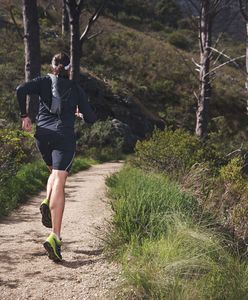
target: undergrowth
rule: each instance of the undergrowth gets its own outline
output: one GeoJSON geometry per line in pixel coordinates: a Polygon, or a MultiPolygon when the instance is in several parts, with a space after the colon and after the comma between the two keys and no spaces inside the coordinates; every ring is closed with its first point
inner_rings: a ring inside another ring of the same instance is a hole
{"type": "Polygon", "coordinates": [[[107,179],[113,212],[113,225],[107,241],[108,249],[114,258],[122,263],[125,277],[129,286],[127,299],[191,299],[247,299],[248,287],[248,265],[239,254],[232,239],[226,234],[221,232],[208,214],[203,214],[196,200],[182,192],[177,184],[172,182],[162,174],[149,174],[139,169],[128,167],[107,179]]]}
{"type": "MultiPolygon", "coordinates": [[[[0,190],[0,217],[8,214],[12,210],[22,203],[26,201],[29,197],[36,194],[41,190],[45,188],[46,183],[49,173],[48,169],[42,161],[36,161],[21,166],[17,173],[4,182],[4,185],[1,185],[0,190]]],[[[88,169],[91,165],[95,163],[94,159],[90,159],[78,157],[74,161],[71,173],[75,173],[82,170],[88,169]]]]}

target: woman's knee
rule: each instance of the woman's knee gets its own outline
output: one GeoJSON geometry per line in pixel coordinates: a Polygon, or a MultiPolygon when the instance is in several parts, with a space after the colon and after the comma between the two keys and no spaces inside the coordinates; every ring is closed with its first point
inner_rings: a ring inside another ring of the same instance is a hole
{"type": "Polygon", "coordinates": [[[68,174],[68,172],[66,171],[57,170],[53,170],[52,172],[53,176],[53,184],[56,185],[64,186],[65,185],[68,174]]]}

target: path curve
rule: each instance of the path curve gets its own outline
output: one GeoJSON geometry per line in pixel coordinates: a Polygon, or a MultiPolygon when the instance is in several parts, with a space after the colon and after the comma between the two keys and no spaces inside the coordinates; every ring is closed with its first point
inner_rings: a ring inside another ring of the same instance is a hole
{"type": "Polygon", "coordinates": [[[0,299],[13,300],[21,300],[30,299],[39,300],[54,299],[58,300],[85,299],[108,299],[109,290],[117,284],[119,271],[117,266],[107,261],[103,256],[100,235],[105,225],[106,219],[110,218],[111,211],[105,197],[105,178],[112,173],[118,171],[123,163],[106,163],[92,167],[88,170],[80,172],[68,178],[66,189],[66,204],[63,223],[62,234],[63,241],[62,252],[64,261],[60,264],[56,264],[48,259],[42,244],[49,233],[49,229],[43,227],[40,221],[39,204],[45,196],[44,191],[0,222],[0,299]]]}

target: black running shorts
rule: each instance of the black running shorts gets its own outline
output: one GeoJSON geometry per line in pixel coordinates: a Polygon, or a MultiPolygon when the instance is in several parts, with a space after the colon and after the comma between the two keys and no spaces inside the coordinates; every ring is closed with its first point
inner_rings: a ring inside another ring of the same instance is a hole
{"type": "Polygon", "coordinates": [[[69,172],[71,168],[73,160],[75,153],[76,144],[74,136],[70,136],[62,135],[58,133],[52,133],[54,134],[39,135],[35,134],[37,148],[38,148],[47,166],[51,167],[55,170],[61,170],[69,172]]]}

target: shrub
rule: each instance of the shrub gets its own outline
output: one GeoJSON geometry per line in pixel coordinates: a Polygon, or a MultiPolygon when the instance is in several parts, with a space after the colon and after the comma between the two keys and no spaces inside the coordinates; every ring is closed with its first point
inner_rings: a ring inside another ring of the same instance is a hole
{"type": "Polygon", "coordinates": [[[242,246],[248,243],[248,204],[247,200],[248,198],[247,175],[243,173],[244,159],[239,156],[234,158],[218,169],[218,173],[213,173],[209,163],[200,163],[195,165],[187,174],[182,182],[184,189],[192,194],[197,200],[204,211],[208,211],[220,223],[222,227],[228,230],[240,244],[242,246]]]}
{"type": "Polygon", "coordinates": [[[200,159],[198,151],[200,147],[200,143],[197,138],[188,133],[187,133],[182,130],[170,131],[172,130],[165,131],[155,130],[152,136],[149,140],[141,141],[137,142],[135,150],[136,152],[134,160],[134,164],[143,168],[147,170],[152,170],[159,171],[172,175],[181,176],[195,163],[200,159]]]}
{"type": "Polygon", "coordinates": [[[83,152],[87,149],[92,148],[97,148],[103,153],[102,149],[113,149],[113,153],[119,154],[123,151],[125,152],[129,152],[133,149],[135,141],[131,138],[133,136],[129,127],[125,124],[115,119],[111,120],[109,119],[105,121],[99,121],[95,123],[90,127],[86,125],[82,131],[83,132],[79,132],[78,147],[79,151],[83,152]]]}
{"type": "Polygon", "coordinates": [[[33,138],[30,134],[23,131],[6,129],[1,129],[0,132],[0,182],[2,182],[10,176],[14,175],[20,166],[24,163],[30,162],[35,157],[36,153],[36,149],[33,138]]]}
{"type": "Polygon", "coordinates": [[[185,50],[190,50],[192,47],[192,43],[189,37],[188,38],[184,31],[182,30],[180,31],[175,31],[169,35],[169,36],[168,40],[170,44],[178,48],[185,50]]]}
{"type": "Polygon", "coordinates": [[[242,169],[244,164],[244,160],[240,157],[235,157],[225,166],[221,168],[220,173],[220,178],[225,188],[224,192],[222,196],[222,200],[224,208],[225,222],[227,227],[233,232],[235,237],[239,240],[241,240],[247,244],[248,240],[248,200],[247,202],[248,196],[247,175],[243,174],[242,169]]]}

